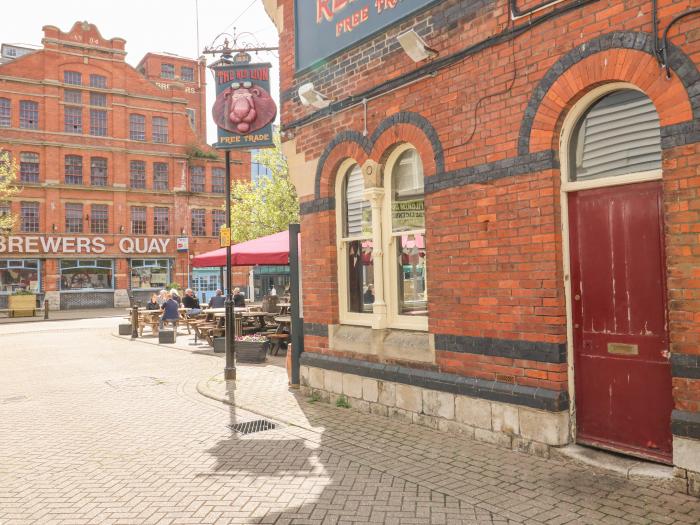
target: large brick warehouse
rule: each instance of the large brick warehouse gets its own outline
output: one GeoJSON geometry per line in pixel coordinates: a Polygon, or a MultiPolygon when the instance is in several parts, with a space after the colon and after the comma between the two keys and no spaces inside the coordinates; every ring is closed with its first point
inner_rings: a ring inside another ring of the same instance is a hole
{"type": "Polygon", "coordinates": [[[576,442],[671,464],[690,490],[700,494],[700,59],[700,17],[692,1],[515,0],[329,1],[265,0],[265,5],[280,32],[282,129],[285,150],[302,205],[302,257],[305,351],[301,360],[301,385],[330,399],[345,394],[352,406],[544,455],[554,447],[576,442]]]}
{"type": "MultiPolygon", "coordinates": [[[[52,309],[129,306],[131,298],[142,301],[172,282],[186,287],[191,276],[200,291],[210,279],[218,280],[217,272],[203,273],[198,281],[188,262],[191,256],[218,247],[218,230],[224,219],[225,169],[217,153],[206,145],[206,62],[165,54],[147,54],[135,68],[126,62],[125,40],[118,38],[104,39],[94,25],[79,21],[67,33],[53,26],[44,26],[43,48],[31,49],[3,45],[3,58],[0,62],[0,151],[10,154],[17,166],[20,193],[0,203],[0,212],[17,216],[16,227],[7,235],[0,236],[0,308],[5,308],[11,293],[28,290],[48,300],[52,309]]],[[[247,165],[235,167],[234,175],[249,179],[249,157],[237,152],[234,158],[247,165]]]]}

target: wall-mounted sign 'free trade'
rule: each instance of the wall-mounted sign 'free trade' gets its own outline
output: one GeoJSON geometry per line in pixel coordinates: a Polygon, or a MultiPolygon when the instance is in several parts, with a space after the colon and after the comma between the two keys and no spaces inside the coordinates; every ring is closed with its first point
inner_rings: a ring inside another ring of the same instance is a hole
{"type": "Polygon", "coordinates": [[[218,128],[218,141],[215,147],[221,149],[273,147],[272,125],[277,113],[277,107],[269,93],[270,89],[269,72],[271,64],[227,63],[220,63],[212,68],[215,74],[217,97],[212,112],[214,120],[218,128]]]}

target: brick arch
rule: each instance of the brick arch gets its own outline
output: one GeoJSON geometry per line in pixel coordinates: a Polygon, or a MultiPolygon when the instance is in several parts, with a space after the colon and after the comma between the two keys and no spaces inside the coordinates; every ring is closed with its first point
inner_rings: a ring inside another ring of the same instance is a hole
{"type": "Polygon", "coordinates": [[[315,176],[315,198],[320,200],[323,196],[332,198],[335,194],[333,186],[335,179],[336,171],[342,161],[348,158],[352,158],[361,164],[367,159],[372,148],[369,140],[360,133],[355,131],[347,130],[339,133],[325,148],[319,159],[315,176]]]}
{"type": "Polygon", "coordinates": [[[671,129],[700,118],[700,97],[690,98],[687,91],[695,84],[700,83],[700,73],[688,56],[675,46],[669,44],[669,62],[675,74],[668,81],[654,56],[652,35],[639,32],[617,32],[607,34],[580,45],[561,58],[549,69],[533,92],[525,112],[518,139],[518,155],[526,155],[535,152],[558,149],[558,133],[561,122],[568,109],[586,92],[595,86],[611,82],[628,82],[640,88],[654,103],[660,118],[662,128],[671,129]]]}

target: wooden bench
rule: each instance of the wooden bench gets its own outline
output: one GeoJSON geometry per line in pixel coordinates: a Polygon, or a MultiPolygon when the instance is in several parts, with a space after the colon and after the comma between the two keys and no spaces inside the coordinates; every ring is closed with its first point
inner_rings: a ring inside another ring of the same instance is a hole
{"type": "Polygon", "coordinates": [[[275,333],[267,335],[267,336],[273,343],[270,349],[270,355],[277,355],[281,347],[281,343],[284,342],[289,341],[289,334],[285,333],[275,333]]]}

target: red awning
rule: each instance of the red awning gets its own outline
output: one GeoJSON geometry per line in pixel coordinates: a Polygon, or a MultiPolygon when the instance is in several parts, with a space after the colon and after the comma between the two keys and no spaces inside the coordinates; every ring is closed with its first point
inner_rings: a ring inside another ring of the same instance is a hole
{"type": "MultiPolygon", "coordinates": [[[[289,231],[284,231],[275,234],[240,243],[230,247],[233,266],[276,265],[289,265],[289,231]]],[[[226,248],[223,248],[197,255],[192,261],[192,267],[220,267],[226,265],[226,248]]]]}

